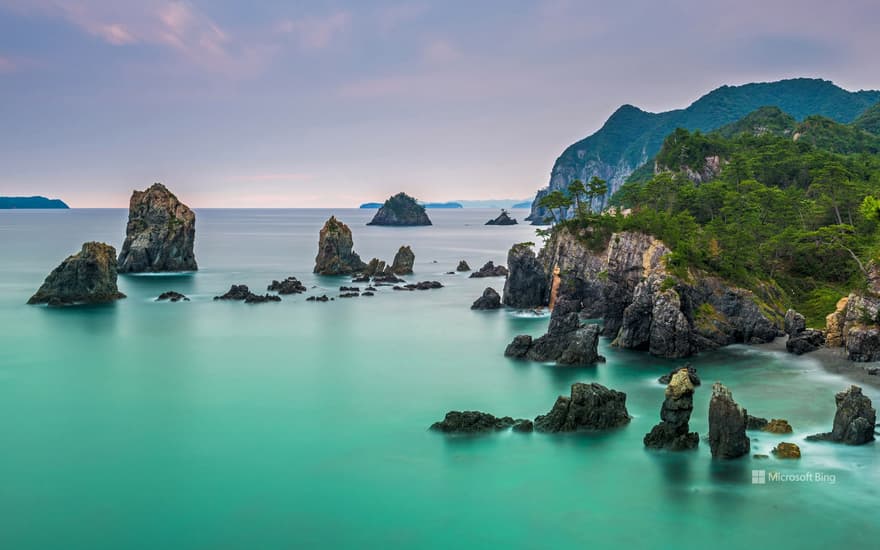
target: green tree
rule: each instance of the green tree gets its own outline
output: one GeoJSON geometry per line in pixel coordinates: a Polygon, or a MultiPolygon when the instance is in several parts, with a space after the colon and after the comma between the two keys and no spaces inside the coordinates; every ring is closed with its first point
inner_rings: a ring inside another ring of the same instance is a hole
{"type": "Polygon", "coordinates": [[[559,190],[554,190],[544,196],[539,200],[538,205],[548,210],[551,214],[554,223],[558,223],[564,220],[566,211],[572,206],[572,200],[559,190]]]}

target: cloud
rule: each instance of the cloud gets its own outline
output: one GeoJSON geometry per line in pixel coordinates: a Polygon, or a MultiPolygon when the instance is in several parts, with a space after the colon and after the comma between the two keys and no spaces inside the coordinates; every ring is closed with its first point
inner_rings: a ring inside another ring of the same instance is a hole
{"type": "Polygon", "coordinates": [[[325,49],[336,39],[349,29],[352,17],[349,11],[338,11],[329,15],[323,16],[310,16],[295,20],[287,19],[277,24],[277,29],[280,33],[293,35],[302,49],[311,50],[325,49]]]}
{"type": "Polygon", "coordinates": [[[428,42],[423,50],[423,56],[425,60],[430,63],[448,63],[456,60],[461,57],[461,52],[453,44],[446,40],[440,39],[436,39],[428,42]]]}
{"type": "Polygon", "coordinates": [[[263,173],[247,174],[234,177],[229,179],[234,181],[255,182],[297,181],[306,181],[311,180],[313,176],[307,173],[289,172],[291,173],[263,173]]]}

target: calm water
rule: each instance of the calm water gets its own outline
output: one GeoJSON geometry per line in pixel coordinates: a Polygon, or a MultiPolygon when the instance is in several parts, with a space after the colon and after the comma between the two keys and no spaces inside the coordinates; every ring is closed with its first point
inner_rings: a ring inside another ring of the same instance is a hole
{"type": "MultiPolygon", "coordinates": [[[[805,457],[799,461],[743,459],[726,463],[712,462],[705,440],[696,452],[674,454],[645,452],[640,439],[658,421],[664,388],[654,380],[675,363],[601,346],[608,363],[584,369],[507,361],[501,352],[516,333],[542,334],[548,318],[527,318],[508,312],[471,312],[469,306],[487,284],[501,291],[503,280],[444,275],[464,257],[474,268],[490,259],[502,263],[511,243],[535,239],[532,227],[482,227],[494,210],[432,211],[433,228],[365,227],[373,211],[333,210],[354,229],[355,247],[365,260],[375,255],[390,261],[399,244],[411,244],[416,254],[415,280],[442,280],[445,289],[405,294],[382,289],[376,297],[308,304],[301,295],[273,304],[214,303],[210,298],[238,282],[260,291],[272,280],[292,275],[328,294],[349,280],[311,275],[319,228],[330,210],[198,210],[197,256],[201,269],[195,276],[120,276],[120,288],[129,297],[111,306],[57,310],[23,305],[49,271],[88,239],[122,245],[126,211],[0,212],[0,548],[78,548],[509,547],[515,548],[632,546],[637,547],[875,547],[880,530],[874,517],[880,503],[880,453],[876,444],[855,448],[803,442],[805,434],[831,429],[835,392],[849,386],[847,380],[824,373],[815,360],[739,346],[695,360],[705,384],[697,390],[692,428],[706,436],[709,384],[721,379],[754,415],[789,418],[805,457]],[[504,434],[478,438],[448,438],[425,429],[450,409],[475,409],[526,418],[544,412],[576,381],[596,381],[627,393],[632,424],[603,435],[504,434]],[[752,485],[752,469],[833,476],[837,482],[780,482],[752,485]],[[151,300],[164,290],[184,291],[191,303],[156,303],[151,300]]],[[[753,452],[768,453],[780,437],[754,433],[753,452]]],[[[878,406],[880,395],[865,389],[878,406]]]]}

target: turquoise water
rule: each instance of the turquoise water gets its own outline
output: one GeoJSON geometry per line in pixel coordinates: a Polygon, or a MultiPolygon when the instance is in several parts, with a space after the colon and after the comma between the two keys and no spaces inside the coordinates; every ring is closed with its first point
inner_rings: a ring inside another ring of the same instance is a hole
{"type": "MultiPolygon", "coordinates": [[[[311,275],[319,228],[330,210],[198,210],[197,256],[201,269],[195,276],[120,276],[120,288],[129,298],[110,306],[58,310],[23,305],[49,271],[86,240],[103,240],[120,247],[127,214],[121,210],[73,210],[60,212],[1,212],[0,226],[0,548],[80,548],[507,547],[516,548],[633,546],[638,547],[875,547],[880,531],[874,516],[880,502],[880,453],[876,444],[854,448],[802,441],[807,434],[830,429],[836,392],[849,386],[847,379],[825,373],[815,359],[737,346],[694,360],[705,383],[697,391],[691,427],[706,437],[709,385],[721,379],[754,415],[788,418],[797,432],[785,438],[754,432],[753,452],[766,453],[780,440],[797,441],[805,457],[799,461],[744,459],[725,463],[712,461],[705,440],[695,452],[673,454],[644,451],[641,438],[658,421],[664,388],[654,380],[676,363],[600,345],[608,363],[584,369],[507,361],[501,352],[516,333],[542,334],[548,319],[505,312],[472,312],[468,307],[488,283],[500,291],[504,280],[444,275],[464,257],[474,268],[491,259],[502,263],[511,243],[535,239],[532,227],[483,227],[493,210],[431,211],[433,228],[365,227],[372,211],[334,210],[353,230],[357,252],[390,260],[400,244],[411,244],[416,254],[415,280],[441,280],[445,289],[405,293],[382,289],[376,297],[307,304],[303,295],[268,304],[216,303],[210,298],[241,282],[260,292],[272,280],[292,275],[328,294],[349,280],[311,275]],[[476,438],[446,437],[425,429],[451,409],[476,409],[523,418],[543,413],[576,381],[596,381],[627,393],[632,424],[618,431],[597,435],[502,434],[476,438]],[[774,472],[823,474],[836,482],[752,482],[752,469],[774,472]],[[164,290],[178,290],[193,298],[190,303],[156,303],[151,300],[164,290]]],[[[880,394],[865,388],[877,406],[880,394]]]]}

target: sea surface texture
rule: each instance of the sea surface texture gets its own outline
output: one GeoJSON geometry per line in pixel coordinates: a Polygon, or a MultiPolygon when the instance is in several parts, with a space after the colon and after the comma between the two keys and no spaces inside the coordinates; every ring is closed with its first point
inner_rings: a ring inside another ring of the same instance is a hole
{"type": "MultiPolygon", "coordinates": [[[[563,367],[505,359],[503,349],[517,333],[543,334],[549,317],[511,311],[470,311],[469,306],[488,285],[501,292],[503,279],[468,279],[466,274],[447,275],[463,258],[475,269],[490,259],[503,264],[512,243],[539,240],[530,226],[484,227],[494,210],[430,210],[433,226],[409,228],[366,227],[374,210],[197,210],[197,274],[181,276],[119,276],[119,288],[129,297],[110,306],[57,309],[24,305],[48,273],[85,241],[97,240],[121,247],[127,214],[125,210],[13,211],[0,213],[0,549],[345,548],[641,548],[875,548],[880,534],[880,454],[877,443],[856,447],[804,442],[805,435],[831,429],[835,393],[849,387],[847,379],[826,373],[816,360],[739,345],[692,359],[704,383],[696,390],[691,428],[702,436],[697,451],[677,453],[647,451],[641,439],[658,420],[665,387],[655,380],[679,363],[599,345],[608,362],[590,367],[563,367]],[[427,430],[449,410],[478,410],[528,419],[545,412],[577,381],[598,382],[626,393],[632,423],[611,433],[562,435],[505,433],[480,437],[450,437],[427,430]],[[374,296],[315,303],[304,299],[313,294],[336,296],[351,279],[312,275],[319,228],[331,212],[352,227],[356,250],[366,262],[374,255],[390,262],[401,244],[413,246],[416,272],[407,281],[438,280],[444,289],[398,293],[385,286],[374,296]],[[767,454],[779,440],[800,444],[802,460],[755,459],[713,461],[705,438],[711,383],[717,380],[730,387],[736,400],[756,416],[788,419],[796,431],[786,437],[752,431],[752,453],[767,454]],[[211,300],[241,282],[262,294],[271,281],[294,275],[310,292],[259,305],[211,300]],[[192,302],[162,303],[153,299],[168,289],[187,294],[192,302]],[[773,481],[772,473],[801,477],[773,481]]],[[[880,394],[865,387],[877,408],[880,394]]]]}

